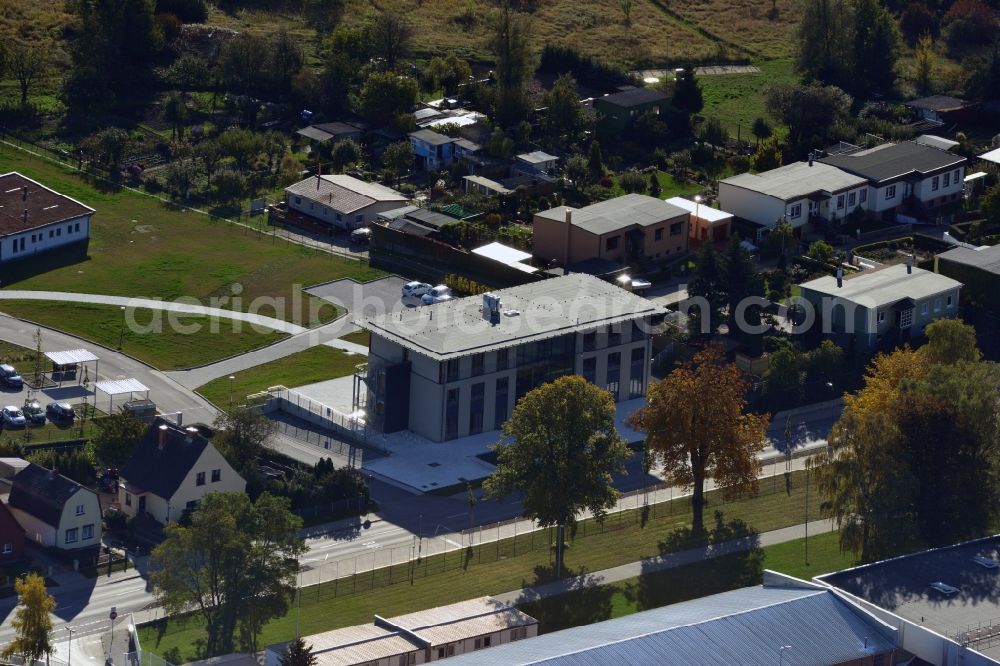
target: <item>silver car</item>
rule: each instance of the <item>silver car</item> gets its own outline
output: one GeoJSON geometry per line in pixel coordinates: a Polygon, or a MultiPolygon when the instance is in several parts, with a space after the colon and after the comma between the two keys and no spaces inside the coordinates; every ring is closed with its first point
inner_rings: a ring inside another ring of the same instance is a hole
{"type": "Polygon", "coordinates": [[[426,294],[432,290],[432,285],[417,281],[413,281],[406,284],[402,287],[402,297],[420,297],[426,294]]]}
{"type": "Polygon", "coordinates": [[[438,285],[422,296],[421,300],[424,305],[430,305],[450,300],[453,299],[450,288],[444,285],[438,285]]]}
{"type": "Polygon", "coordinates": [[[27,422],[26,418],[21,410],[15,406],[7,406],[0,411],[0,420],[2,420],[4,426],[15,427],[24,427],[27,422]]]}

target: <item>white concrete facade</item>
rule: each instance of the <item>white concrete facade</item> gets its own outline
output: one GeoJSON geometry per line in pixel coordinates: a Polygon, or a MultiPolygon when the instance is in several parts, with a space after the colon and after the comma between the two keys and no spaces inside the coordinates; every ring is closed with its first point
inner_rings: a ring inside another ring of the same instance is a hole
{"type": "Polygon", "coordinates": [[[26,533],[26,538],[46,547],[54,547],[65,551],[98,546],[102,536],[102,517],[99,499],[93,491],[80,487],[64,504],[58,525],[51,525],[23,510],[12,506],[8,506],[26,533]]]}
{"type": "Polygon", "coordinates": [[[0,236],[0,263],[29,257],[89,238],[92,212],[72,219],[35,227],[16,233],[0,236]]]}

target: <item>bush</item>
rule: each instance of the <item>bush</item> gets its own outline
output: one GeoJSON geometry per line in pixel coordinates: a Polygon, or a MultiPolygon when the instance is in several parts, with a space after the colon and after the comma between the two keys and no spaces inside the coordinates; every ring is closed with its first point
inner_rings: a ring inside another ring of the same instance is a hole
{"type": "Polygon", "coordinates": [[[463,295],[479,295],[491,291],[490,287],[460,275],[449,274],[444,277],[444,284],[450,288],[455,293],[463,295]]]}
{"type": "Polygon", "coordinates": [[[646,179],[640,172],[632,170],[624,173],[619,177],[619,184],[622,190],[627,193],[640,193],[646,191],[646,179]]]}
{"type": "Polygon", "coordinates": [[[603,175],[599,181],[599,185],[604,188],[609,189],[613,187],[613,181],[611,177],[607,175],[603,175]]]}

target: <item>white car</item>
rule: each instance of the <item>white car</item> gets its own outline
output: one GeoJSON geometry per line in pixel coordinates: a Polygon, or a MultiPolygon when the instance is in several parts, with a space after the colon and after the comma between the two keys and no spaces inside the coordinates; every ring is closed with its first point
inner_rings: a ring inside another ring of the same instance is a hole
{"type": "Polygon", "coordinates": [[[402,297],[419,297],[428,293],[432,290],[432,286],[430,284],[415,281],[405,284],[402,288],[402,297]]]}
{"type": "Polygon", "coordinates": [[[949,596],[956,595],[959,591],[959,589],[955,587],[942,582],[932,582],[929,586],[944,595],[949,596]]]}
{"type": "Polygon", "coordinates": [[[26,418],[20,409],[15,406],[6,406],[0,413],[0,418],[5,426],[20,427],[25,426],[27,422],[26,418]]]}
{"type": "Polygon", "coordinates": [[[430,305],[450,300],[453,299],[450,288],[444,285],[438,285],[423,295],[421,299],[423,304],[430,305]]]}
{"type": "Polygon", "coordinates": [[[1000,562],[994,559],[978,555],[971,558],[972,562],[986,569],[995,569],[1000,568],[1000,562]]]}

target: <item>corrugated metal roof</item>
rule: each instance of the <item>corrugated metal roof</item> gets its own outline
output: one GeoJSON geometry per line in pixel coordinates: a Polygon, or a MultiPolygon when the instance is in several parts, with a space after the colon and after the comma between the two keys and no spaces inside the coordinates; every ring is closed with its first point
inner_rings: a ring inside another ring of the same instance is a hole
{"type": "Polygon", "coordinates": [[[93,361],[97,361],[98,357],[88,350],[84,349],[53,352],[45,352],[45,356],[51,360],[55,365],[68,365],[93,361]]]}
{"type": "Polygon", "coordinates": [[[789,665],[841,663],[892,650],[895,643],[895,630],[835,596],[832,592],[813,588],[760,587],[732,591],[599,623],[577,627],[455,658],[451,663],[484,665],[535,664],[578,664],[600,666],[611,664],[673,664],[696,665],[739,664],[750,666],[777,662],[779,647],[789,644],[792,648],[784,651],[782,662],[789,665]]]}
{"type": "Polygon", "coordinates": [[[109,395],[117,395],[126,393],[145,392],[150,390],[138,380],[133,378],[103,381],[95,384],[96,388],[109,395]]]}
{"type": "Polygon", "coordinates": [[[495,291],[501,300],[504,314],[495,326],[482,318],[482,298],[478,296],[456,299],[424,308],[415,308],[358,321],[359,326],[414,351],[437,360],[444,360],[584,331],[664,313],[665,309],[645,299],[590,275],[574,274],[495,291]],[[518,315],[508,316],[514,310],[518,315]]]}
{"type": "Polygon", "coordinates": [[[348,214],[366,207],[378,201],[407,201],[407,196],[376,183],[370,183],[342,174],[311,176],[286,188],[286,193],[299,196],[328,206],[342,213],[348,214]]]}
{"type": "Polygon", "coordinates": [[[866,150],[845,155],[838,155],[821,158],[823,162],[860,175],[872,181],[881,182],[911,174],[924,174],[938,170],[959,167],[966,162],[966,158],[941,149],[911,141],[895,144],[885,144],[866,150]]]}
{"type": "Polygon", "coordinates": [[[920,299],[962,287],[961,283],[949,277],[914,267],[911,274],[907,272],[906,265],[899,264],[868,272],[864,272],[843,280],[843,286],[838,288],[836,277],[826,276],[801,284],[800,288],[830,296],[867,307],[873,307],[890,305],[905,298],[920,299]]]}
{"type": "Polygon", "coordinates": [[[938,259],[978,268],[984,271],[1000,275],[1000,244],[979,249],[960,247],[952,249],[938,255],[938,259]]]}

